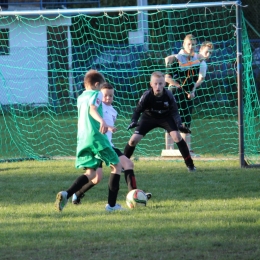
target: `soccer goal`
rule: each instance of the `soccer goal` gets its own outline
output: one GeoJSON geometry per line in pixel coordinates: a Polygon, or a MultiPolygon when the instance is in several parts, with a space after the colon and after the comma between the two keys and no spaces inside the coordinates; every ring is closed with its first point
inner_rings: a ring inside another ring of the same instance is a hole
{"type": "MultiPolygon", "coordinates": [[[[40,159],[74,156],[76,147],[77,117],[76,98],[83,90],[82,84],[84,75],[90,68],[100,70],[105,77],[116,88],[114,105],[119,114],[117,124],[118,131],[114,135],[114,145],[123,150],[133,131],[125,131],[130,121],[133,110],[142,94],[149,86],[150,74],[156,70],[165,71],[164,57],[177,52],[182,48],[182,43],[186,34],[194,34],[197,40],[198,46],[204,41],[211,41],[214,45],[214,52],[208,63],[208,70],[205,83],[197,90],[192,117],[192,148],[203,158],[225,158],[237,159],[242,166],[260,166],[260,107],[252,69],[252,56],[247,32],[242,13],[243,6],[240,1],[223,1],[219,2],[192,3],[182,4],[80,9],[24,11],[1,11],[0,17],[0,97],[1,161],[11,160],[40,159]]],[[[138,146],[135,152],[135,157],[160,157],[162,150],[166,150],[164,130],[157,129],[147,135],[138,146]]]]}

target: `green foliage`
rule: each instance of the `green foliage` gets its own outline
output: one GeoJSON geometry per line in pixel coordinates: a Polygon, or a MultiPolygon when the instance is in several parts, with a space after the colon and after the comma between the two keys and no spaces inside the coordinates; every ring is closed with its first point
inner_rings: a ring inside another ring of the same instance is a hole
{"type": "MultiPolygon", "coordinates": [[[[254,260],[260,258],[260,247],[259,243],[260,221],[259,217],[260,205],[259,193],[260,169],[238,169],[238,161],[215,160],[194,160],[198,170],[194,173],[188,173],[182,160],[146,161],[142,160],[135,162],[135,169],[138,187],[152,193],[153,197],[148,203],[147,207],[111,213],[107,213],[104,209],[107,196],[107,183],[109,175],[109,168],[104,167],[105,175],[103,181],[87,193],[80,206],[76,206],[69,202],[62,213],[56,212],[54,208],[55,197],[57,192],[68,188],[75,179],[82,173],[74,168],[74,161],[57,161],[8,163],[0,164],[0,187],[1,191],[0,210],[1,229],[0,234],[0,244],[1,260],[59,260],[63,259],[70,260],[80,259],[101,260],[137,259],[164,260],[173,259],[214,260],[254,260]]],[[[118,201],[126,208],[125,199],[127,188],[122,175],[118,201]]]]}

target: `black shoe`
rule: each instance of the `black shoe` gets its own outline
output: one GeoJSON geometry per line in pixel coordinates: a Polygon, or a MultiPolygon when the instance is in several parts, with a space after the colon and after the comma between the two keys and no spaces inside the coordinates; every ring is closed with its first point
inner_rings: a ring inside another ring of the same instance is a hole
{"type": "Polygon", "coordinates": [[[189,166],[187,166],[188,171],[191,172],[195,172],[196,171],[196,167],[193,165],[189,166]]]}
{"type": "Polygon", "coordinates": [[[72,203],[75,205],[81,204],[81,200],[84,196],[84,194],[81,194],[78,198],[75,193],[74,193],[72,197],[72,203]]]}
{"type": "Polygon", "coordinates": [[[152,194],[148,192],[146,193],[145,193],[147,197],[148,201],[150,198],[151,200],[152,194]]]}

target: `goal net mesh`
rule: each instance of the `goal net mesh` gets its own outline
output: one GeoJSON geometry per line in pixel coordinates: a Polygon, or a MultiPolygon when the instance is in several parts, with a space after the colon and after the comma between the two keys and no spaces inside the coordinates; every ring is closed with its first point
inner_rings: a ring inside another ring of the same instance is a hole
{"type": "MultiPolygon", "coordinates": [[[[238,158],[239,148],[238,121],[238,96],[237,77],[236,8],[232,6],[213,6],[193,8],[172,8],[138,11],[117,11],[75,14],[39,15],[0,15],[0,139],[1,151],[0,160],[37,159],[70,156],[75,156],[77,128],[77,113],[76,100],[83,90],[83,77],[90,68],[99,70],[115,88],[114,106],[118,112],[117,126],[118,130],[113,136],[113,144],[122,151],[133,132],[126,130],[138,101],[144,91],[148,89],[151,72],[156,70],[165,71],[164,57],[181,51],[183,40],[186,34],[194,34],[197,40],[198,48],[203,41],[211,41],[214,45],[214,52],[208,62],[208,69],[205,82],[197,89],[192,118],[191,128],[192,132],[191,139],[192,149],[202,157],[238,158]]],[[[242,16],[242,43],[244,122],[244,134],[245,156],[250,164],[260,164],[260,122],[259,118],[260,112],[259,100],[252,69],[252,56],[246,28],[242,16]]],[[[165,134],[163,129],[156,129],[151,132],[138,144],[134,157],[157,157],[165,147],[165,134]]]]}

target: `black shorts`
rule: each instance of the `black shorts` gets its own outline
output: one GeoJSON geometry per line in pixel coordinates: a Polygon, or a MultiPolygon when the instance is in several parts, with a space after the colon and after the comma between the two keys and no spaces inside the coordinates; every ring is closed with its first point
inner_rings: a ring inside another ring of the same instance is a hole
{"type": "Polygon", "coordinates": [[[140,125],[138,126],[137,126],[134,133],[137,134],[143,135],[144,136],[153,129],[158,127],[162,128],[168,132],[169,133],[173,131],[178,131],[178,129],[173,118],[171,116],[160,118],[156,118],[145,115],[147,114],[142,114],[141,118],[138,123],[140,125]]]}
{"type": "Polygon", "coordinates": [[[186,125],[189,129],[190,128],[192,116],[193,104],[193,100],[187,99],[184,92],[181,92],[179,91],[174,94],[177,104],[179,112],[181,117],[182,123],[185,123],[185,127],[186,125]]]}
{"type": "Polygon", "coordinates": [[[118,148],[112,147],[118,156],[119,157],[124,155],[118,148]]]}
{"type": "MultiPolygon", "coordinates": [[[[124,155],[118,148],[112,147],[118,156],[119,157],[124,155]]],[[[102,168],[102,160],[99,166],[99,168],[102,168]]]]}

